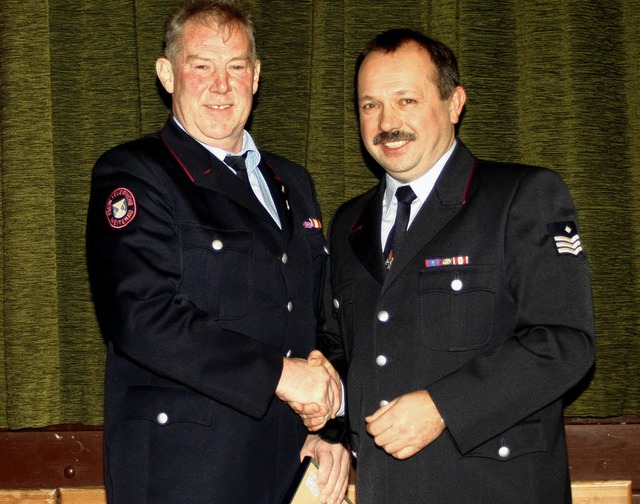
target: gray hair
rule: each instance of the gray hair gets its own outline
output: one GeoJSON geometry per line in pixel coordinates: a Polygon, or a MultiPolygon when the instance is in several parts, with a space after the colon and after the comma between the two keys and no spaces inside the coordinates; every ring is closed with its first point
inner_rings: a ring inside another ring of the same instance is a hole
{"type": "Polygon", "coordinates": [[[249,39],[251,48],[251,57],[254,62],[257,58],[255,39],[255,27],[253,19],[249,10],[241,0],[182,0],[170,15],[165,24],[165,38],[164,49],[165,57],[175,64],[180,50],[181,38],[185,24],[191,20],[205,24],[216,24],[221,27],[236,25],[244,29],[249,39]]]}

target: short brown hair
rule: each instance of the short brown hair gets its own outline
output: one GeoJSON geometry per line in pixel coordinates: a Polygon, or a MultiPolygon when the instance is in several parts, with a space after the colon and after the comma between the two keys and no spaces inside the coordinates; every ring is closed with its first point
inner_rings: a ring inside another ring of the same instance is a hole
{"type": "Polygon", "coordinates": [[[460,79],[456,57],[452,50],[442,43],[428,37],[420,32],[408,29],[392,29],[378,35],[370,41],[363,52],[359,55],[356,65],[356,80],[360,68],[366,56],[372,52],[393,53],[406,43],[415,42],[427,52],[437,71],[436,84],[439,90],[440,98],[444,100],[450,98],[455,88],[460,85],[460,79]]]}

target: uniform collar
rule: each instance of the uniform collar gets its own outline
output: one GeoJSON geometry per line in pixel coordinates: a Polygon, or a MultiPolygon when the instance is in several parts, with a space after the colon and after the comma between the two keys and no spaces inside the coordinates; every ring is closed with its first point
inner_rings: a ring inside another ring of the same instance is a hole
{"type": "MultiPolygon", "coordinates": [[[[245,130],[243,130],[243,139],[241,151],[235,153],[227,151],[223,149],[206,144],[194,138],[199,143],[220,161],[224,162],[225,157],[230,154],[233,155],[244,155],[246,152],[246,160],[247,174],[255,169],[256,169],[260,162],[261,158],[260,154],[254,141],[250,134],[245,130]]],[[[178,127],[188,134],[185,128],[175,116],[171,116],[178,127]]]]}
{"type": "MultiPolygon", "coordinates": [[[[418,203],[416,203],[419,207],[425,202],[430,194],[447,162],[451,156],[458,142],[456,138],[451,146],[438,160],[433,167],[420,177],[409,184],[413,190],[417,197],[418,203]]],[[[386,183],[386,187],[383,199],[383,218],[389,212],[396,189],[404,184],[395,179],[386,173],[385,177],[386,183]]]]}

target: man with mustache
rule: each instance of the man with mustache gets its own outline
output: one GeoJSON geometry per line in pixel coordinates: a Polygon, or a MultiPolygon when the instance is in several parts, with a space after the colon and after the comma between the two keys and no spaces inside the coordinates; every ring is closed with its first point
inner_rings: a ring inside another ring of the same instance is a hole
{"type": "Polygon", "coordinates": [[[460,84],[456,59],[449,47],[411,30],[391,30],[376,37],[357,61],[357,102],[362,142],[386,173],[378,186],[344,204],[335,215],[330,232],[333,317],[328,320],[324,342],[333,362],[346,361],[347,406],[352,448],[356,456],[356,494],[358,504],[407,503],[569,504],[571,500],[561,398],[591,369],[594,357],[594,328],[588,264],[578,233],[576,209],[560,176],[547,169],[477,160],[455,134],[467,96],[460,84]]]}

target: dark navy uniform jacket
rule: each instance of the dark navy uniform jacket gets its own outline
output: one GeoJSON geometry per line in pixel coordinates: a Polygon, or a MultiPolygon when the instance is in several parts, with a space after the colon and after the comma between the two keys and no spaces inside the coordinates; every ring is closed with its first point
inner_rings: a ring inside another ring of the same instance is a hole
{"type": "Polygon", "coordinates": [[[269,185],[282,222],[281,231],[250,190],[231,171],[170,120],[161,132],[110,150],[100,158],[94,167],[87,227],[87,256],[94,301],[101,329],[108,344],[105,414],[106,485],[110,504],[279,503],[300,463],[299,452],[307,433],[299,417],[274,395],[285,355],[305,358],[315,345],[326,257],[326,249],[314,187],[304,168],[263,151],[260,169],[269,185]]]}
{"type": "Polygon", "coordinates": [[[567,188],[557,174],[545,169],[479,161],[459,142],[429,197],[413,221],[387,275],[379,239],[384,183],[340,207],[331,226],[331,283],[336,326],[327,328],[348,360],[347,398],[352,447],[357,453],[357,504],[410,503],[546,504],[571,503],[561,397],[587,374],[594,359],[594,325],[588,264],[579,237],[576,212],[567,188]],[[407,460],[396,460],[374,444],[363,419],[397,396],[427,388],[448,427],[436,441],[407,460]]]}

